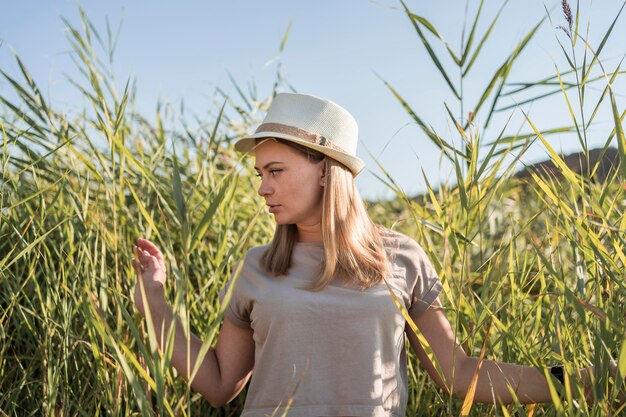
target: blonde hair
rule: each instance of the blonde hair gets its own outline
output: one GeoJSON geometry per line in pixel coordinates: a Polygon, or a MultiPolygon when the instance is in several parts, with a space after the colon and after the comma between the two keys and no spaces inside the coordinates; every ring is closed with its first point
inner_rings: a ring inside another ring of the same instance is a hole
{"type": "MultiPolygon", "coordinates": [[[[325,184],[323,194],[323,204],[321,225],[324,250],[324,262],[320,271],[320,278],[306,289],[316,291],[321,290],[336,277],[365,289],[381,282],[390,270],[389,262],[386,256],[383,238],[383,228],[374,224],[369,217],[362,200],[356,188],[352,174],[344,165],[316,151],[301,145],[278,140],[297,149],[306,155],[308,159],[317,162],[325,158],[325,184]]],[[[262,266],[270,273],[275,276],[287,274],[290,265],[293,248],[297,240],[297,227],[293,224],[277,225],[273,239],[261,259],[262,266]]]]}

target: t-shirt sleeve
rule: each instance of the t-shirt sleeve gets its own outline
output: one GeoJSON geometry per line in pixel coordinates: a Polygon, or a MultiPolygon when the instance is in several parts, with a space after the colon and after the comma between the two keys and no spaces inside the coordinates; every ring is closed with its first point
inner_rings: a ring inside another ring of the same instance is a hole
{"type": "Polygon", "coordinates": [[[426,310],[437,298],[443,287],[436,271],[422,247],[414,240],[405,236],[400,243],[398,254],[405,267],[407,289],[409,292],[409,299],[407,305],[408,312],[412,316],[418,315],[426,310]]]}
{"type": "Polygon", "coordinates": [[[252,303],[245,290],[246,275],[245,274],[246,267],[245,261],[240,273],[237,266],[234,268],[230,278],[219,293],[220,303],[228,302],[224,314],[226,318],[238,327],[248,329],[251,323],[250,316],[252,303]],[[227,297],[230,291],[230,299],[227,297]]]}

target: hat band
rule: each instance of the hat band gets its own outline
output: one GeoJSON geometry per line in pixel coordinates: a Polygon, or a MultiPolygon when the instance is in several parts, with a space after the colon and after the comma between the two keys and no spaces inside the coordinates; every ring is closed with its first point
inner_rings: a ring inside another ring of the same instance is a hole
{"type": "Polygon", "coordinates": [[[351,154],[322,135],[309,132],[303,129],[279,123],[263,123],[256,129],[255,133],[270,132],[275,132],[297,137],[313,144],[319,145],[349,155],[351,154]]]}

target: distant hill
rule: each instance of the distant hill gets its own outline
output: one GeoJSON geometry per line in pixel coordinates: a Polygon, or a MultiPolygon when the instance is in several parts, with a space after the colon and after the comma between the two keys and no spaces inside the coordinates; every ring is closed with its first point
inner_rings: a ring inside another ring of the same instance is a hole
{"type": "MultiPolygon", "coordinates": [[[[593,169],[599,160],[600,163],[592,178],[595,182],[604,182],[619,168],[620,160],[619,154],[616,148],[610,147],[603,151],[602,148],[593,149],[589,150],[589,163],[593,169]]],[[[552,160],[548,159],[529,165],[525,166],[515,173],[512,177],[521,180],[532,181],[531,171],[542,177],[563,178],[559,169],[552,160]]],[[[574,172],[580,175],[587,172],[587,159],[582,151],[566,155],[561,155],[561,157],[569,168],[574,172]]],[[[427,193],[419,193],[409,198],[412,200],[422,204],[430,199],[427,193]]],[[[371,203],[383,203],[383,201],[371,201],[371,203]]],[[[386,202],[389,203],[397,199],[394,198],[386,202]]],[[[401,204],[396,210],[400,210],[401,204]]]]}
{"type": "MultiPolygon", "coordinates": [[[[619,168],[620,159],[617,148],[609,147],[603,152],[603,148],[593,149],[589,150],[589,162],[592,168],[600,161],[600,164],[593,176],[593,180],[599,182],[604,182],[613,172],[619,168]]],[[[549,159],[523,167],[512,176],[521,180],[532,181],[531,172],[535,172],[538,176],[549,176],[553,178],[562,178],[562,174],[556,165],[549,159]]],[[[569,168],[574,172],[578,174],[582,174],[587,172],[587,159],[582,151],[566,155],[561,155],[561,157],[569,168]]],[[[421,204],[430,199],[427,193],[421,193],[409,198],[421,204]]]]}
{"type": "MultiPolygon", "coordinates": [[[[588,162],[593,169],[599,161],[599,165],[593,177],[594,181],[603,182],[619,167],[620,160],[617,148],[608,147],[603,153],[603,148],[589,150],[589,162],[583,152],[572,153],[565,156],[561,155],[566,165],[574,172],[578,174],[588,173],[588,162]]],[[[531,171],[541,176],[547,175],[559,178],[563,176],[552,160],[545,160],[526,166],[517,172],[514,177],[520,179],[531,179],[531,171]]]]}

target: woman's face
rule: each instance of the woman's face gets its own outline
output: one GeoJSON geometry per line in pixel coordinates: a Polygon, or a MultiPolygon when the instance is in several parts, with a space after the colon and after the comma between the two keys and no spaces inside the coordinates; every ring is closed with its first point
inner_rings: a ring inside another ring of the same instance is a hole
{"type": "Polygon", "coordinates": [[[267,140],[258,144],[255,150],[255,169],[261,180],[258,192],[265,200],[269,208],[269,212],[273,214],[277,224],[294,224],[302,226],[312,226],[321,223],[324,165],[324,160],[317,162],[308,160],[306,156],[299,151],[289,146],[274,140],[267,140]]]}

